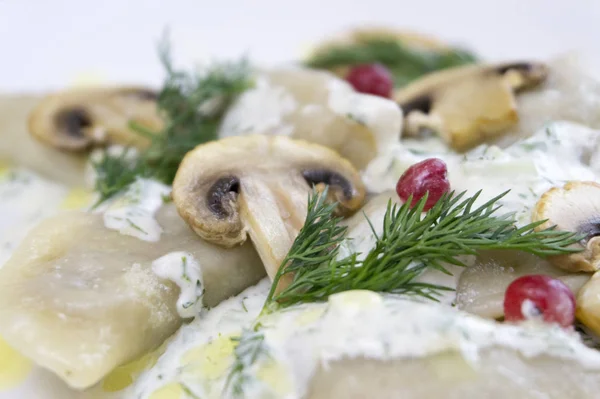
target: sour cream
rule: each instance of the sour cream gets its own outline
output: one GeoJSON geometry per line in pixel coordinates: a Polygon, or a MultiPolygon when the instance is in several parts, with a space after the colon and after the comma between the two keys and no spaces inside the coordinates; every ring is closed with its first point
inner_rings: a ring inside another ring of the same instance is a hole
{"type": "Polygon", "coordinates": [[[152,271],[160,277],[173,281],[180,289],[180,294],[177,303],[177,310],[179,315],[183,318],[189,318],[194,317],[200,313],[203,307],[202,299],[204,294],[204,288],[201,265],[190,253],[178,251],[170,253],[159,258],[152,263],[152,271]]]}
{"type": "Polygon", "coordinates": [[[155,242],[159,240],[162,232],[162,228],[154,217],[155,214],[169,196],[171,191],[170,187],[158,182],[154,180],[138,178],[134,183],[129,186],[125,192],[109,202],[109,203],[98,210],[103,213],[104,224],[107,228],[119,231],[122,234],[132,236],[145,241],[155,242]]]}

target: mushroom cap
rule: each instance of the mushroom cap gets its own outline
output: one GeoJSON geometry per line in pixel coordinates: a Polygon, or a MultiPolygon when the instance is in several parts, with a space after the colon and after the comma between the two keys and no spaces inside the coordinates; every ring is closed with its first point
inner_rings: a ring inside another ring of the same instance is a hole
{"type": "Polygon", "coordinates": [[[582,248],[584,252],[564,255],[553,256],[548,259],[556,266],[569,271],[584,271],[589,272],[598,270],[600,266],[600,220],[600,184],[587,181],[573,181],[565,184],[562,188],[556,187],[552,188],[543,194],[536,204],[532,214],[532,221],[536,222],[543,220],[548,220],[535,229],[539,231],[556,225],[557,230],[574,232],[586,235],[584,241],[573,246],[582,248]]]}
{"type": "Polygon", "coordinates": [[[547,75],[547,69],[544,64],[531,62],[517,62],[492,65],[470,65],[452,68],[432,73],[396,91],[393,96],[403,110],[406,121],[404,129],[406,135],[417,135],[424,129],[433,130],[441,136],[455,149],[461,151],[466,150],[504,131],[518,121],[517,107],[514,94],[519,91],[533,87],[544,81],[547,75]]]}
{"type": "Polygon", "coordinates": [[[45,97],[31,112],[28,122],[29,131],[37,140],[59,149],[69,151],[84,151],[97,144],[119,144],[143,148],[149,144],[149,138],[130,130],[130,122],[134,122],[151,130],[160,131],[163,126],[163,120],[159,117],[156,102],[157,94],[148,88],[140,87],[108,88],[76,89],[52,94],[45,97]]]}
{"type": "Polygon", "coordinates": [[[319,145],[282,136],[250,135],[226,138],[198,146],[185,156],[174,179],[172,197],[182,218],[192,227],[197,234],[208,241],[228,247],[242,243],[246,240],[247,230],[239,211],[237,200],[243,189],[245,181],[262,180],[274,190],[285,190],[300,186],[305,186],[307,191],[311,185],[326,184],[330,186],[330,195],[339,203],[338,210],[339,214],[349,214],[360,208],[365,196],[365,189],[358,173],[346,159],[340,157],[335,151],[319,145]]]}

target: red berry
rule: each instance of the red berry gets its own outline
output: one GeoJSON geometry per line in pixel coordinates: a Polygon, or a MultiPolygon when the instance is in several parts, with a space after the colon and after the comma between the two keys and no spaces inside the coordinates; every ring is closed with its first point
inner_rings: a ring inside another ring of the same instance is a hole
{"type": "Polygon", "coordinates": [[[520,321],[537,317],[541,317],[545,322],[552,323],[557,323],[563,327],[569,327],[574,323],[576,306],[574,295],[569,287],[559,280],[543,275],[529,275],[518,278],[510,284],[505,293],[504,304],[505,321],[520,321]]]}
{"type": "Polygon", "coordinates": [[[450,191],[450,184],[447,178],[447,169],[446,165],[441,159],[435,158],[430,158],[411,166],[405,171],[398,181],[396,188],[397,193],[403,201],[407,201],[410,196],[413,196],[411,207],[415,205],[428,192],[428,197],[424,209],[425,212],[435,205],[442,195],[450,191]]]}
{"type": "Polygon", "coordinates": [[[391,98],[394,85],[392,76],[386,67],[380,64],[365,64],[355,66],[350,70],[346,78],[347,81],[353,86],[356,91],[363,93],[375,95],[387,98],[391,98]]]}

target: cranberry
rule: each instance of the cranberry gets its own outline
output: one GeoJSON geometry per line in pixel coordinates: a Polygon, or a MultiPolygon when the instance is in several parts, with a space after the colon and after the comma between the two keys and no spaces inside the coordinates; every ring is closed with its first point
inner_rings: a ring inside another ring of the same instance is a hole
{"type": "Polygon", "coordinates": [[[380,64],[365,64],[352,67],[347,76],[346,79],[354,88],[358,92],[375,95],[387,98],[391,98],[394,85],[392,76],[386,67],[380,64]]]}
{"type": "Polygon", "coordinates": [[[410,196],[413,196],[411,207],[415,205],[428,192],[428,196],[424,209],[426,211],[433,207],[442,196],[450,190],[450,184],[447,178],[447,168],[445,163],[441,160],[437,158],[430,158],[413,165],[409,167],[399,179],[396,188],[397,193],[403,201],[407,201],[410,196]]]}
{"type": "Polygon", "coordinates": [[[527,275],[519,278],[511,283],[505,292],[504,305],[505,321],[519,321],[539,317],[549,323],[557,323],[563,327],[569,327],[574,323],[576,306],[574,295],[567,285],[561,281],[544,275],[527,275]]]}

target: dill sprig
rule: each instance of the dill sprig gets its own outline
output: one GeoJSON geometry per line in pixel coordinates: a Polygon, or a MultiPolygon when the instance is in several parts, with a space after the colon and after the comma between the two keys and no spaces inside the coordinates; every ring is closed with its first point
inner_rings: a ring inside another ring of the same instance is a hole
{"type": "Polygon", "coordinates": [[[476,62],[476,58],[472,53],[458,48],[440,51],[420,50],[411,48],[397,40],[383,39],[370,39],[356,44],[331,47],[316,54],[305,63],[308,67],[323,69],[329,69],[366,63],[380,63],[386,66],[394,77],[396,87],[400,87],[428,73],[447,68],[476,62]]]}
{"type": "Polygon", "coordinates": [[[224,390],[229,393],[233,397],[243,397],[245,383],[249,378],[247,370],[261,358],[268,356],[269,352],[264,343],[265,336],[260,329],[260,324],[256,324],[253,329],[245,329],[240,336],[231,338],[237,345],[234,350],[234,360],[226,380],[224,390]]]}
{"type": "Polygon", "coordinates": [[[447,287],[414,281],[428,267],[450,274],[443,264],[465,266],[458,257],[475,254],[477,250],[490,249],[520,250],[540,256],[546,256],[577,252],[571,245],[583,238],[575,233],[546,229],[538,232],[534,229],[545,221],[540,221],[518,228],[511,214],[495,215],[502,206],[498,203],[508,192],[504,192],[474,209],[481,192],[466,198],[466,193],[445,195],[429,211],[422,213],[428,196],[423,197],[413,208],[411,197],[402,206],[388,202],[382,225],[382,233],[378,234],[368,218],[376,244],[364,257],[358,252],[339,259],[341,246],[347,238],[347,227],[339,225],[341,218],[333,216],[337,204],[327,203],[327,187],[323,192],[313,191],[308,200],[308,210],[304,225],[275,276],[262,311],[252,328],[244,331],[240,337],[234,339],[239,343],[234,352],[234,361],[225,384],[225,390],[235,397],[243,397],[245,383],[249,378],[249,370],[259,359],[270,355],[260,321],[261,317],[293,304],[324,301],[330,295],[348,290],[361,289],[397,294],[414,295],[434,300],[441,290],[452,290],[447,287]],[[284,275],[293,274],[292,283],[278,293],[278,285],[284,275]]]}
{"type": "Polygon", "coordinates": [[[498,203],[508,192],[498,195],[479,207],[473,208],[481,192],[474,195],[465,199],[465,193],[444,195],[430,210],[423,214],[426,197],[422,198],[414,207],[410,208],[411,199],[400,206],[389,201],[383,221],[383,231],[379,236],[371,225],[376,241],[374,247],[363,257],[358,252],[338,260],[339,247],[346,235],[346,229],[337,225],[337,221],[333,216],[334,205],[324,203],[324,196],[314,195],[310,198],[306,221],[275,277],[265,305],[265,309],[302,303],[326,300],[329,295],[349,290],[361,289],[398,294],[415,295],[435,300],[440,291],[451,288],[414,281],[425,270],[430,267],[450,275],[444,264],[466,266],[460,261],[459,256],[475,254],[477,250],[492,249],[519,250],[541,256],[578,252],[570,246],[582,239],[578,234],[550,229],[537,232],[533,229],[545,222],[537,222],[518,228],[511,214],[496,216],[497,211],[502,207],[498,203]],[[293,274],[292,282],[280,292],[275,291],[282,276],[293,274]]]}
{"type": "Polygon", "coordinates": [[[157,99],[157,106],[165,124],[163,131],[154,132],[132,122],[131,128],[140,134],[150,138],[151,142],[149,147],[141,152],[135,161],[127,160],[123,157],[106,152],[101,160],[93,164],[97,174],[95,187],[100,196],[99,203],[103,202],[124,189],[138,177],[154,178],[171,185],[179,165],[186,153],[198,145],[216,139],[218,129],[224,110],[237,96],[251,86],[249,63],[245,59],[235,62],[215,63],[202,73],[189,72],[174,68],[168,41],[165,37],[159,44],[159,56],[167,74],[166,79],[157,99]]]}

